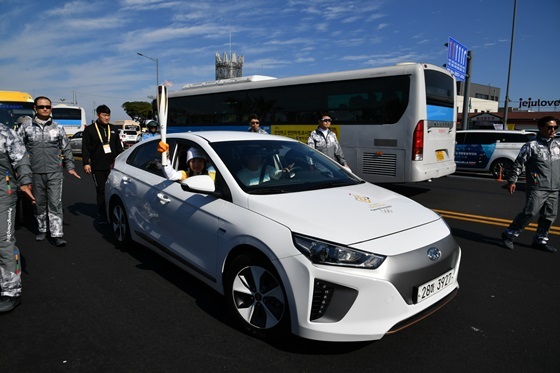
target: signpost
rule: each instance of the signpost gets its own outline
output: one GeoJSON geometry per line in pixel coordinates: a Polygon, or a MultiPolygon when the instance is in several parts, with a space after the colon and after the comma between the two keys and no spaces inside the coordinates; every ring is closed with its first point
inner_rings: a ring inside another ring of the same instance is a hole
{"type": "Polygon", "coordinates": [[[451,37],[449,37],[448,46],[448,57],[446,67],[446,69],[452,73],[455,77],[457,81],[465,81],[468,60],[467,55],[468,49],[460,43],[451,37]]]}
{"type": "Polygon", "coordinates": [[[463,45],[451,37],[449,37],[447,45],[448,47],[448,56],[447,63],[445,66],[448,71],[450,71],[457,81],[464,81],[463,103],[462,122],[462,129],[468,129],[469,123],[469,99],[470,101],[469,93],[470,85],[471,65],[470,61],[472,57],[472,53],[463,45]]]}

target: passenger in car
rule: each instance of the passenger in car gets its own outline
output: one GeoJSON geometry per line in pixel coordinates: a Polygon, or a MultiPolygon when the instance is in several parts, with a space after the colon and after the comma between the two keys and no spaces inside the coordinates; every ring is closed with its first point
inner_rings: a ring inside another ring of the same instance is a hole
{"type": "MultiPolygon", "coordinates": [[[[188,167],[187,171],[180,170],[176,170],[169,164],[163,168],[164,174],[168,180],[177,181],[181,181],[186,179],[189,177],[199,175],[209,175],[215,181],[215,170],[211,166],[207,168],[208,161],[205,155],[199,150],[194,147],[188,148],[186,160],[188,167]]],[[[158,143],[158,152],[163,153],[169,149],[169,145],[161,141],[158,143]]]]}

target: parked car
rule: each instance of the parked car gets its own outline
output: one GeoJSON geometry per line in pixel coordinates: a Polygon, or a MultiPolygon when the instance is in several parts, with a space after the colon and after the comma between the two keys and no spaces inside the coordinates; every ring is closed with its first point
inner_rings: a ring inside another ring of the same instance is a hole
{"type": "Polygon", "coordinates": [[[443,219],[432,211],[407,198],[362,180],[323,154],[295,140],[278,136],[239,132],[206,131],[167,135],[171,165],[177,170],[186,170],[186,154],[193,147],[207,158],[212,170],[211,175],[192,176],[181,182],[168,181],[162,171],[162,156],[157,151],[159,139],[143,141],[122,153],[117,159],[107,182],[106,197],[109,218],[116,244],[129,248],[131,240],[147,246],[223,295],[236,323],[244,330],[260,337],[276,337],[288,331],[308,339],[331,341],[359,341],[379,339],[419,320],[448,302],[457,292],[461,250],[443,219]],[[250,163],[266,171],[251,168],[250,163]]]}
{"type": "Polygon", "coordinates": [[[527,142],[534,139],[537,135],[533,132],[510,130],[463,130],[457,132],[456,137],[455,160],[457,166],[457,170],[470,171],[488,172],[497,178],[501,175],[504,177],[511,171],[513,164],[522,146],[527,142]]]}
{"type": "Polygon", "coordinates": [[[139,141],[139,136],[136,130],[123,130],[119,129],[119,134],[123,148],[123,149],[127,149],[135,144],[139,141]]]}
{"type": "Polygon", "coordinates": [[[73,156],[74,155],[81,155],[82,153],[82,145],[83,131],[78,131],[71,137],[69,139],[70,144],[73,156]]]}
{"type": "Polygon", "coordinates": [[[123,148],[126,149],[132,146],[138,142],[140,138],[141,132],[141,127],[139,123],[135,121],[131,120],[116,120],[113,125],[118,128],[119,134],[123,148]]]}

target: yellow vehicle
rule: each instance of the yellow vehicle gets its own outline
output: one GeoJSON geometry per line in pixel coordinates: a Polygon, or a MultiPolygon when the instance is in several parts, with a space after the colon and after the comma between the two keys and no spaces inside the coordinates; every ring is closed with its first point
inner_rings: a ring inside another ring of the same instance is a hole
{"type": "MultiPolygon", "coordinates": [[[[29,93],[17,91],[0,91],[0,123],[4,124],[11,128],[16,129],[18,118],[28,116],[32,118],[34,115],[34,101],[32,97],[29,93]]],[[[31,222],[33,218],[31,203],[28,198],[24,197],[22,192],[18,188],[18,198],[16,208],[16,223],[22,225],[31,222]]]]}
{"type": "Polygon", "coordinates": [[[0,91],[0,122],[12,128],[16,128],[18,118],[24,116],[34,117],[34,102],[32,97],[29,93],[17,91],[0,91]]]}

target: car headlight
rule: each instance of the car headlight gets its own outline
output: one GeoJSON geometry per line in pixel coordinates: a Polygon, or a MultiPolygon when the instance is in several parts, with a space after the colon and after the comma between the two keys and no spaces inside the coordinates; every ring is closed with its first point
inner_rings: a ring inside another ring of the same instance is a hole
{"type": "Polygon", "coordinates": [[[371,269],[376,269],[382,264],[386,257],[334,244],[328,243],[308,237],[302,236],[297,234],[293,234],[293,238],[296,248],[312,262],[318,264],[352,267],[371,269]]]}

